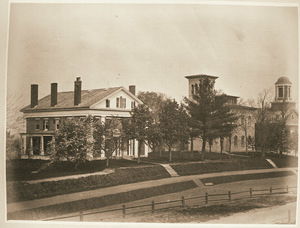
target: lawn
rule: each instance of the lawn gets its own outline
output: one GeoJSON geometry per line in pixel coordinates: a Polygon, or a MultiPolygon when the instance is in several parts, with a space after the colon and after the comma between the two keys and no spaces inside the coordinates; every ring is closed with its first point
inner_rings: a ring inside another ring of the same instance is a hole
{"type": "MultiPolygon", "coordinates": [[[[173,161],[169,162],[169,153],[167,152],[163,152],[161,156],[158,152],[151,152],[147,158],[142,159],[143,161],[161,163],[176,163],[196,161],[200,161],[202,160],[201,155],[201,153],[197,152],[192,153],[188,151],[182,152],[177,151],[173,151],[172,154],[172,160],[173,161]]],[[[229,159],[228,155],[223,153],[223,154],[212,152],[211,153],[207,152],[204,157],[205,160],[220,160],[220,159],[224,160],[229,159]]]]}
{"type": "MultiPolygon", "coordinates": [[[[91,173],[103,171],[106,167],[106,160],[100,160],[88,161],[79,166],[78,169],[75,169],[73,164],[69,162],[64,162],[53,164],[37,173],[32,173],[32,171],[36,171],[43,165],[50,162],[49,161],[39,160],[35,160],[27,159],[29,160],[22,159],[7,161],[6,166],[7,181],[17,181],[34,180],[47,178],[54,177],[66,176],[80,174],[91,173]]],[[[132,167],[142,166],[147,165],[143,162],[139,164],[135,161],[127,160],[123,159],[110,159],[110,164],[108,168],[132,167]]]]}
{"type": "Polygon", "coordinates": [[[289,171],[279,171],[277,172],[263,173],[245,174],[239,175],[221,176],[217,177],[207,178],[200,179],[202,183],[213,183],[214,185],[226,183],[241,181],[248,180],[261,179],[268,178],[272,178],[288,176],[295,175],[293,172],[289,171]]]}
{"type": "Polygon", "coordinates": [[[152,197],[155,196],[179,192],[197,187],[197,185],[192,181],[186,181],[182,182],[159,186],[155,187],[140,189],[132,191],[93,198],[75,201],[55,205],[51,205],[44,207],[26,210],[17,212],[9,213],[8,216],[8,220],[16,219],[19,220],[34,220],[43,219],[49,217],[53,217],[80,211],[94,209],[116,204],[119,204],[152,197]]]}
{"type": "Polygon", "coordinates": [[[265,159],[255,158],[236,158],[232,159],[223,161],[216,161],[204,163],[177,164],[171,165],[171,166],[180,176],[189,175],[201,174],[217,172],[230,171],[244,170],[259,169],[264,169],[273,168],[265,159]]]}
{"type": "Polygon", "coordinates": [[[114,173],[112,173],[105,175],[94,175],[80,178],[76,179],[68,179],[56,181],[42,182],[41,183],[29,184],[25,182],[7,182],[7,199],[8,203],[44,198],[59,195],[71,193],[91,190],[131,183],[134,183],[143,181],[161,179],[170,177],[170,175],[163,167],[158,165],[157,166],[135,167],[123,169],[116,169],[114,173]]]}

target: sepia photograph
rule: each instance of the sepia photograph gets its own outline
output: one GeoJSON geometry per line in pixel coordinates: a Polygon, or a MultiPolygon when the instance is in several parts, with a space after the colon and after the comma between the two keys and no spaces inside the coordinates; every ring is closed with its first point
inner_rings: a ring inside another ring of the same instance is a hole
{"type": "Polygon", "coordinates": [[[4,85],[4,129],[1,133],[4,143],[2,164],[4,193],[3,212],[6,227],[21,226],[82,226],[86,225],[107,226],[203,226],[255,225],[296,227],[299,223],[298,196],[299,42],[299,1],[222,1],[218,2],[196,1],[138,1],[134,2],[102,1],[8,1],[7,38],[4,85]]]}

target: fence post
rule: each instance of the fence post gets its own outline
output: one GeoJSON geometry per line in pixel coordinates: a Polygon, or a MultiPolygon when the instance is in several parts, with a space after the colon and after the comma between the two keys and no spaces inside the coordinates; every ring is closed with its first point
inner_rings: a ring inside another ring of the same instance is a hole
{"type": "Polygon", "coordinates": [[[208,193],[206,191],[205,196],[205,203],[208,204],[208,193]]]}
{"type": "Polygon", "coordinates": [[[185,205],[185,199],[183,195],[182,197],[182,206],[184,209],[185,205]]]}
{"type": "Polygon", "coordinates": [[[230,200],[231,202],[231,191],[228,191],[229,202],[230,200]]]}
{"type": "Polygon", "coordinates": [[[287,185],[286,190],[287,188],[287,193],[289,193],[289,187],[287,185]]]}
{"type": "Polygon", "coordinates": [[[250,188],[250,197],[252,197],[252,188],[250,188]]]}
{"type": "Polygon", "coordinates": [[[83,221],[83,211],[80,211],[80,221],[83,221]]]}
{"type": "Polygon", "coordinates": [[[126,207],[124,203],[123,206],[123,210],[122,208],[123,214],[123,218],[125,218],[126,214],[126,207]]]}
{"type": "Polygon", "coordinates": [[[152,201],[151,210],[151,211],[153,214],[155,209],[155,205],[154,201],[152,201]]]}
{"type": "Polygon", "coordinates": [[[270,187],[270,195],[272,195],[272,187],[270,187]]]}

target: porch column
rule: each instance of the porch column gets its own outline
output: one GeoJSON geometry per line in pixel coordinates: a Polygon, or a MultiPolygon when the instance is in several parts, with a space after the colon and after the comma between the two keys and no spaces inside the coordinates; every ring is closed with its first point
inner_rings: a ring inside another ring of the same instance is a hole
{"type": "Polygon", "coordinates": [[[138,156],[138,144],[139,144],[137,140],[135,139],[134,138],[134,142],[133,146],[134,144],[134,149],[133,154],[136,159],[138,156]]]}
{"type": "Polygon", "coordinates": [[[23,140],[23,141],[22,144],[23,142],[22,154],[26,154],[27,144],[27,137],[25,134],[25,137],[21,136],[21,140],[23,140]]]}
{"type": "Polygon", "coordinates": [[[30,136],[30,155],[33,155],[33,138],[34,137],[30,136]]]}
{"type": "Polygon", "coordinates": [[[44,155],[44,138],[42,135],[40,138],[40,155],[44,155]]]}

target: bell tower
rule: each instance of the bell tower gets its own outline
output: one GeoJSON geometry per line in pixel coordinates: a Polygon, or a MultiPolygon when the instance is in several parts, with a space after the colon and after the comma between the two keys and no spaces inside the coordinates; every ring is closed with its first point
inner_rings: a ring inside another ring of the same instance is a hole
{"type": "Polygon", "coordinates": [[[272,101],[272,108],[275,112],[276,111],[282,110],[284,104],[285,107],[289,109],[291,108],[295,108],[296,103],[292,101],[291,92],[292,83],[290,81],[287,77],[279,77],[275,84],[275,98],[273,103],[272,101]]]}
{"type": "Polygon", "coordinates": [[[201,81],[205,80],[203,79],[207,79],[209,80],[213,90],[214,88],[215,80],[219,77],[215,76],[214,76],[202,74],[197,74],[199,75],[194,75],[186,76],[184,77],[188,79],[188,87],[189,85],[188,94],[189,92],[188,97],[191,101],[193,99],[193,95],[197,93],[198,89],[200,89],[201,85],[201,81]]]}

